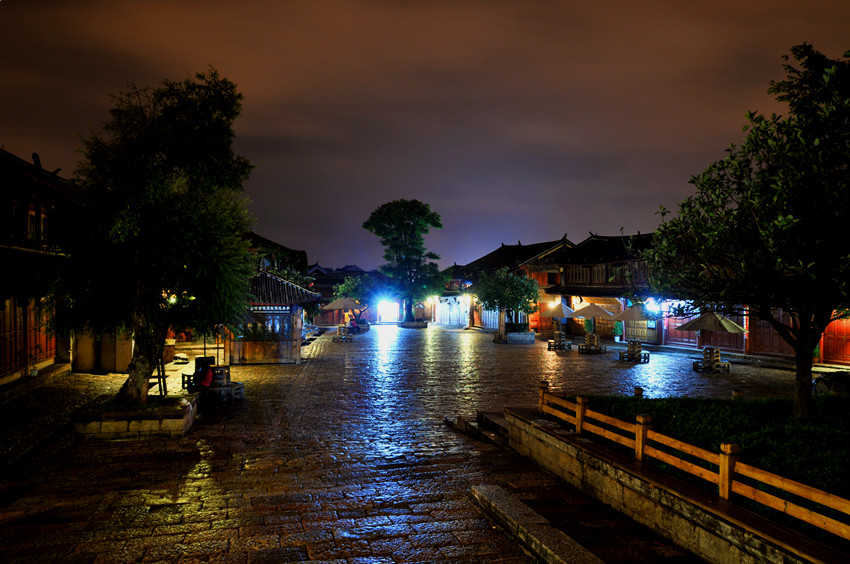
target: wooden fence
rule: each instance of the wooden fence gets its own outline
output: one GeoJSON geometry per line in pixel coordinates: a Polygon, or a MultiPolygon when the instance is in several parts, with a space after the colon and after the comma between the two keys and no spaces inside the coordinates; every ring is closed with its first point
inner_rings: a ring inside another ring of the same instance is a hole
{"type": "Polygon", "coordinates": [[[638,415],[634,424],[589,409],[589,399],[578,395],[576,401],[571,402],[548,391],[548,381],[540,384],[539,410],[543,413],[551,415],[574,426],[576,434],[596,434],[633,450],[636,459],[654,458],[717,486],[719,496],[726,500],[734,493],[846,539],[850,539],[850,525],[791,501],[795,496],[818,506],[822,512],[826,507],[850,517],[850,501],[834,495],[737,461],[738,445],[727,443],[720,444],[721,453],[715,453],[683,442],[651,430],[651,415],[638,415]],[[777,495],[764,491],[765,486],[775,491],[777,495]],[[703,465],[687,459],[702,461],[703,465]],[[748,482],[739,480],[744,477],[748,482]]]}

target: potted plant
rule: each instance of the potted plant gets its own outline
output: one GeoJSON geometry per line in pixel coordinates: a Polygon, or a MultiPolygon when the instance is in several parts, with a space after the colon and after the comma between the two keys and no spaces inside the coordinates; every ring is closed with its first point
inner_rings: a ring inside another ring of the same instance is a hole
{"type": "Polygon", "coordinates": [[[620,342],[623,334],[623,325],[622,321],[615,321],[612,332],[615,342],[620,342]]]}

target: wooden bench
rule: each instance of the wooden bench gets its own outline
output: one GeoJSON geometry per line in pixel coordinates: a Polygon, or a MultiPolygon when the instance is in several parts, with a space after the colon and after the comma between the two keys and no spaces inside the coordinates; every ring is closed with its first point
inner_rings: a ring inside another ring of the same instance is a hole
{"type": "Polygon", "coordinates": [[[563,332],[555,331],[553,335],[553,339],[547,340],[547,350],[571,350],[571,343],[565,339],[563,332]]]}
{"type": "Polygon", "coordinates": [[[607,350],[607,346],[601,345],[599,343],[599,335],[595,334],[585,334],[585,343],[579,345],[579,353],[586,354],[604,354],[607,350]]]}
{"type": "Polygon", "coordinates": [[[638,340],[629,340],[627,350],[623,351],[619,351],[619,360],[638,363],[648,363],[650,352],[642,350],[642,343],[638,340]]]}
{"type": "Polygon", "coordinates": [[[332,342],[353,342],[353,337],[347,325],[339,325],[336,332],[332,338],[332,342]]]}
{"type": "Polygon", "coordinates": [[[693,360],[693,370],[698,372],[731,373],[731,363],[727,361],[721,360],[720,351],[713,347],[705,347],[703,350],[703,359],[693,360]]]}

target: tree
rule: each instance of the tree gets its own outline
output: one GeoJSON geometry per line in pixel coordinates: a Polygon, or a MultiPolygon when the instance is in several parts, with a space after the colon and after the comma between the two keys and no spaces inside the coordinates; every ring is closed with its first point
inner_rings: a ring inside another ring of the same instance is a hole
{"type": "MultiPolygon", "coordinates": [[[[662,223],[655,236],[653,249],[644,253],[650,272],[652,289],[663,295],[692,301],[685,309],[743,313],[767,321],[794,350],[796,367],[795,418],[802,419],[808,415],[811,398],[812,356],[829,322],[847,315],[844,309],[850,306],[850,241],[845,230],[850,220],[850,83],[850,51],[840,60],[830,60],[806,44],[792,48],[792,55],[802,68],[786,64],[787,79],[771,83],[769,92],[790,105],[788,117],[748,113],[747,137],[740,147],[730,146],[725,157],[691,180],[698,192],[680,204],[678,216],[662,223]]],[[[662,219],[668,212],[661,208],[662,219]]]]}
{"type": "Polygon", "coordinates": [[[356,312],[355,317],[359,320],[364,312],[378,299],[381,293],[385,290],[384,286],[380,284],[371,275],[363,275],[359,276],[347,276],[342,283],[335,285],[333,289],[335,298],[350,298],[356,300],[364,307],[356,312]]]}
{"type": "Polygon", "coordinates": [[[251,222],[245,206],[242,183],[249,175],[251,164],[232,150],[234,120],[240,114],[242,97],[235,85],[211,69],[180,82],[165,81],[157,88],[129,86],[127,91],[113,97],[114,106],[102,132],[83,139],[83,159],[77,171],[79,193],[69,256],[54,290],[66,307],[55,314],[58,328],[99,333],[118,329],[132,335],[135,344],[127,381],[120,394],[146,402],[149,379],[163,350],[168,328],[208,333],[217,324],[238,321],[247,306],[248,281],[253,269],[245,238],[251,222]]]}
{"type": "MultiPolygon", "coordinates": [[[[536,281],[527,277],[510,272],[506,266],[494,272],[485,273],[473,287],[476,295],[484,308],[504,312],[507,323],[517,323],[520,312],[527,315],[537,311],[538,286],[536,281]]],[[[497,339],[505,340],[503,336],[497,334],[497,339]]]]}
{"type": "Polygon", "coordinates": [[[434,261],[441,257],[427,250],[424,243],[424,236],[433,228],[442,228],[440,216],[431,210],[428,204],[415,200],[396,200],[377,207],[363,225],[364,228],[379,237],[385,249],[383,257],[386,263],[380,267],[380,271],[397,282],[400,293],[405,302],[405,321],[414,321],[413,303],[441,290],[445,278],[434,261]]]}

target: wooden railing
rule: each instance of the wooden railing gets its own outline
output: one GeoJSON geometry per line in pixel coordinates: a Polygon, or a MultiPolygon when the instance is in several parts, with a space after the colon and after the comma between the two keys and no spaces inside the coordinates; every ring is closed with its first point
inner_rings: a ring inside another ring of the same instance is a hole
{"type": "Polygon", "coordinates": [[[717,486],[719,496],[726,500],[734,493],[846,539],[850,539],[850,524],[838,520],[793,502],[789,497],[796,496],[820,507],[834,510],[850,518],[850,500],[845,499],[737,461],[738,444],[724,443],[720,445],[721,453],[715,453],[686,443],[651,430],[651,415],[638,415],[634,424],[589,409],[589,398],[577,395],[575,403],[548,392],[548,381],[540,383],[539,408],[542,413],[551,415],[574,426],[576,434],[595,434],[633,450],[636,459],[653,458],[717,486]],[[766,486],[776,491],[777,496],[762,489],[766,486]],[[620,432],[601,426],[606,425],[620,432]],[[744,483],[739,477],[749,480],[744,483]]]}

